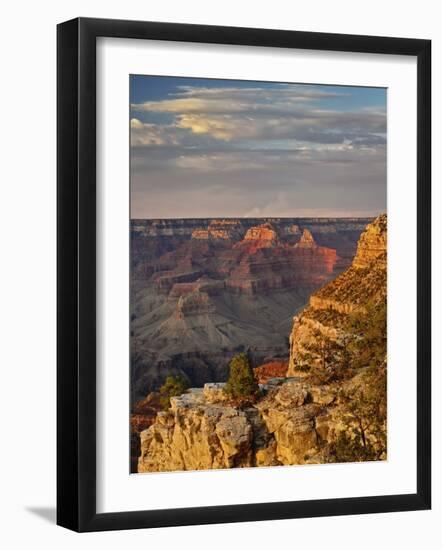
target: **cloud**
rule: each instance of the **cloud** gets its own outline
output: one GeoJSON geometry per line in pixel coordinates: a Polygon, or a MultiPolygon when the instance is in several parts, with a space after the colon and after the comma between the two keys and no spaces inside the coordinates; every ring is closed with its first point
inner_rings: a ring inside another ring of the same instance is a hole
{"type": "Polygon", "coordinates": [[[337,143],[345,140],[368,141],[375,131],[378,143],[385,142],[385,137],[381,134],[386,131],[384,116],[365,113],[357,114],[353,113],[324,111],[320,112],[315,111],[296,116],[288,112],[285,117],[249,116],[244,116],[196,114],[182,114],[177,116],[176,127],[187,129],[196,134],[205,134],[216,139],[228,141],[246,139],[292,139],[300,141],[323,143],[337,143]]]}
{"type": "Polygon", "coordinates": [[[173,94],[171,98],[154,101],[150,101],[131,105],[132,110],[136,112],[185,113],[217,113],[221,114],[265,112],[274,113],[285,113],[287,109],[303,103],[321,99],[339,97],[347,95],[346,93],[338,93],[306,86],[286,85],[281,85],[271,89],[255,87],[247,88],[210,88],[187,86],[180,86],[177,93],[173,94]]]}
{"type": "Polygon", "coordinates": [[[369,108],[352,111],[320,108],[324,99],[330,100],[347,95],[313,87],[281,85],[272,89],[264,88],[200,88],[183,85],[171,98],[152,101],[132,105],[132,110],[146,116],[166,114],[173,118],[167,125],[150,123],[142,129],[137,127],[134,144],[142,146],[179,144],[183,146],[197,146],[202,144],[197,141],[189,141],[189,137],[204,137],[208,140],[202,145],[210,147],[210,140],[230,142],[245,140],[293,140],[321,144],[352,142],[355,146],[364,145],[385,145],[386,121],[386,110],[369,108]]]}
{"type": "Polygon", "coordinates": [[[133,147],[144,146],[161,146],[175,144],[177,143],[173,136],[173,133],[168,132],[168,128],[160,125],[143,122],[136,118],[132,118],[130,122],[131,132],[131,144],[133,147]]]}
{"type": "Polygon", "coordinates": [[[327,215],[333,211],[341,216],[357,212],[369,215],[385,209],[386,168],[386,113],[384,108],[364,105],[364,95],[356,101],[346,103],[346,96],[356,92],[338,93],[327,87],[282,85],[271,87],[213,87],[180,86],[176,92],[160,99],[132,105],[131,136],[131,188],[132,216],[137,217],[164,217],[302,215],[327,215]]]}

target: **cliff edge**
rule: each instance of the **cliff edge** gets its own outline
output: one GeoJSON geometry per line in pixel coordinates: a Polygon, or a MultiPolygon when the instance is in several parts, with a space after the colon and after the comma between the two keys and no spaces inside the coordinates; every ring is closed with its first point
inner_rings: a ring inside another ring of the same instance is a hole
{"type": "Polygon", "coordinates": [[[346,360],[342,356],[351,352],[351,341],[358,337],[353,326],[357,317],[366,317],[386,304],[387,284],[386,258],[387,254],[387,215],[382,214],[366,227],[359,240],[356,254],[350,267],[329,283],[311,295],[308,306],[294,318],[293,326],[290,336],[290,354],[288,376],[308,372],[312,365],[323,366],[329,356],[328,361],[334,363],[346,360]]]}

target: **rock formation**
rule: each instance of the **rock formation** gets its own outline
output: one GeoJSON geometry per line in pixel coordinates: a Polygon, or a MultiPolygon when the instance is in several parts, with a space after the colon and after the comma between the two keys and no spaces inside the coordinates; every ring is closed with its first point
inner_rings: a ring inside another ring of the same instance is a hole
{"type": "Polygon", "coordinates": [[[368,225],[366,229],[362,234],[359,240],[356,254],[352,264],[355,268],[370,268],[374,261],[378,267],[386,268],[387,238],[387,218],[385,213],[376,219],[373,223],[368,225]]]}
{"type": "Polygon", "coordinates": [[[292,375],[303,371],[312,361],[317,364],[324,360],[324,345],[333,342],[343,346],[349,335],[350,314],[363,313],[370,307],[386,302],[386,265],[387,243],[387,219],[385,213],[367,226],[360,238],[356,254],[351,266],[332,281],[311,295],[308,307],[295,317],[290,338],[290,356],[288,374],[292,375]],[[322,339],[322,344],[318,344],[322,339]]]}
{"type": "Polygon", "coordinates": [[[304,229],[304,230],[300,239],[295,245],[296,248],[316,248],[317,246],[312,234],[308,229],[304,229]]]}
{"type": "Polygon", "coordinates": [[[265,385],[260,385],[264,396],[254,405],[241,408],[230,405],[222,395],[222,384],[215,388],[195,388],[180,396],[171,398],[171,409],[158,413],[155,423],[141,433],[140,454],[138,461],[138,472],[197,470],[323,463],[331,444],[346,427],[343,421],[344,412],[339,397],[338,385],[314,386],[300,378],[272,379],[265,385]]]}
{"type": "MultiPolygon", "coordinates": [[[[230,401],[224,390],[224,383],[211,383],[171,398],[170,410],[158,412],[154,422],[140,433],[138,472],[148,472],[270,466],[363,460],[382,460],[386,458],[386,335],[385,316],[379,315],[386,304],[386,215],[380,215],[361,235],[353,265],[312,295],[309,304],[295,319],[290,338],[290,357],[288,371],[283,360],[268,362],[255,369],[261,392],[258,399],[241,403],[230,401]],[[355,329],[355,317],[359,324],[355,329]]],[[[304,231],[301,246],[287,245],[288,250],[312,251],[319,248],[311,234],[304,231]]]]}
{"type": "Polygon", "coordinates": [[[248,230],[244,238],[244,242],[239,244],[251,245],[253,247],[260,248],[275,247],[278,243],[278,236],[276,231],[274,227],[269,223],[265,223],[251,228],[248,230]]]}
{"type": "Polygon", "coordinates": [[[237,219],[133,220],[131,235],[131,394],[134,401],[143,398],[148,392],[158,389],[168,375],[182,374],[191,386],[226,380],[228,359],[238,350],[249,349],[257,365],[275,357],[288,357],[287,336],[291,328],[293,315],[305,305],[311,293],[347,267],[356,247],[356,241],[365,224],[363,220],[270,218],[256,219],[237,219]]]}
{"type": "Polygon", "coordinates": [[[209,240],[213,242],[220,241],[232,241],[240,239],[244,233],[244,228],[239,220],[231,220],[228,219],[224,220],[212,220],[206,229],[195,229],[192,231],[191,238],[199,240],[209,240]]]}
{"type": "Polygon", "coordinates": [[[325,415],[323,404],[314,401],[306,388],[297,382],[288,382],[280,386],[266,386],[267,395],[255,406],[240,410],[213,396],[213,389],[193,389],[179,397],[172,398],[170,411],[158,413],[156,421],[151,427],[141,433],[141,454],[138,464],[138,472],[212,469],[304,463],[317,461],[321,435],[316,428],[316,421],[325,415]]]}
{"type": "Polygon", "coordinates": [[[303,286],[308,287],[317,286],[329,279],[335,268],[337,260],[336,250],[318,246],[309,231],[305,229],[299,242],[293,246],[279,240],[277,232],[271,224],[267,223],[248,230],[245,238],[234,246],[235,251],[241,251],[237,264],[230,273],[226,281],[226,288],[239,292],[250,294],[265,292],[269,290],[289,289],[303,286]]]}
{"type": "Polygon", "coordinates": [[[273,378],[278,378],[285,377],[287,370],[288,362],[286,361],[275,360],[259,366],[254,369],[255,377],[260,384],[265,384],[269,380],[273,378]]]}
{"type": "Polygon", "coordinates": [[[132,406],[132,411],[130,417],[131,439],[131,472],[134,473],[138,471],[138,458],[140,455],[141,450],[140,443],[140,433],[150,427],[155,421],[157,414],[161,409],[160,400],[160,394],[156,392],[152,392],[144,399],[139,401],[132,406]]]}

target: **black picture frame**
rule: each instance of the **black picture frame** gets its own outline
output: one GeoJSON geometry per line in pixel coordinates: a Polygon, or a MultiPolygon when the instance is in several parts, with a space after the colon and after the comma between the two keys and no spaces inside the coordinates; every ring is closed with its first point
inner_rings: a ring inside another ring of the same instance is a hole
{"type": "Polygon", "coordinates": [[[149,22],[80,18],[58,24],[57,33],[58,58],[57,63],[57,139],[58,179],[57,304],[57,379],[57,524],[79,532],[250,521],[418,510],[430,509],[431,503],[431,431],[430,314],[431,140],[431,40],[366,36],[149,22]],[[168,509],[110,513],[96,513],[96,291],[96,37],[108,37],[254,46],[415,56],[417,60],[417,379],[417,493],[367,497],[217,506],[177,509],[172,506],[168,509]]]}

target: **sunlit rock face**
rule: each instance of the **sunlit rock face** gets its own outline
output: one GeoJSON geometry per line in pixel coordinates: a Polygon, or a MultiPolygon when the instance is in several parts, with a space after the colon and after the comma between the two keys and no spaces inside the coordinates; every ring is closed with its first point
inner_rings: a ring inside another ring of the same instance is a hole
{"type": "Polygon", "coordinates": [[[309,362],[320,362],[320,353],[311,351],[320,336],[327,340],[343,342],[347,335],[347,329],[351,314],[366,311],[368,307],[385,301],[387,288],[386,284],[387,230],[387,214],[382,214],[366,227],[359,240],[355,257],[350,267],[329,283],[312,294],[307,307],[298,315],[294,317],[292,330],[290,336],[290,353],[288,375],[294,375],[309,362]]]}
{"type": "MultiPolygon", "coordinates": [[[[181,396],[171,398],[171,408],[167,411],[159,412],[154,423],[140,434],[140,454],[137,467],[138,472],[149,472],[224,469],[246,467],[280,466],[324,463],[324,453],[340,431],[344,429],[342,404],[340,400],[340,392],[344,386],[333,384],[317,386],[299,377],[274,378],[261,386],[261,396],[255,404],[242,407],[230,403],[223,392],[224,384],[209,384],[202,388],[192,388],[181,396]]],[[[343,385],[357,383],[358,376],[343,385]]]]}
{"type": "Polygon", "coordinates": [[[249,229],[244,239],[235,245],[235,251],[239,251],[238,264],[231,272],[226,283],[227,288],[244,293],[255,294],[272,290],[286,289],[319,284],[329,279],[335,268],[337,261],[337,255],[336,250],[318,246],[309,230],[305,229],[300,239],[294,246],[279,238],[277,231],[271,224],[267,223],[249,229]]]}
{"type": "Polygon", "coordinates": [[[375,260],[378,265],[385,265],[386,261],[387,245],[387,218],[386,214],[381,214],[373,223],[368,225],[366,229],[362,234],[359,240],[356,254],[352,264],[355,268],[368,268],[375,260]]]}
{"type": "Polygon", "coordinates": [[[245,235],[244,240],[248,244],[255,244],[259,247],[270,247],[278,245],[278,236],[276,231],[270,223],[266,223],[264,224],[250,228],[245,235]]]}
{"type": "Polygon", "coordinates": [[[172,398],[170,411],[159,413],[154,424],[141,433],[141,453],[138,463],[138,472],[219,469],[242,467],[288,465],[320,462],[320,448],[324,438],[337,426],[332,411],[336,391],[330,388],[329,393],[316,391],[302,381],[291,379],[262,385],[263,397],[253,406],[239,409],[225,401],[221,385],[191,390],[179,397],[172,398]]]}
{"type": "Polygon", "coordinates": [[[304,229],[304,230],[300,239],[295,245],[296,248],[316,248],[317,246],[312,234],[311,233],[308,229],[304,229]]]}

